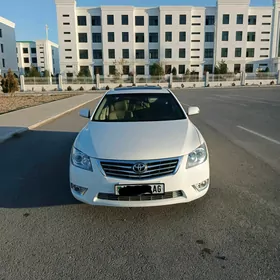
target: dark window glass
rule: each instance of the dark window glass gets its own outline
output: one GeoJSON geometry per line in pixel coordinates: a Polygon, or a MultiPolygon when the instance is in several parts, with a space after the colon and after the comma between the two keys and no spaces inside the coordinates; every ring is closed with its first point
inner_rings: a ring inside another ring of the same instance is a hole
{"type": "Polygon", "coordinates": [[[102,34],[100,33],[92,33],[92,42],[95,43],[101,43],[102,41],[102,34]]]}
{"type": "Polygon", "coordinates": [[[165,24],[168,25],[172,25],[172,15],[166,15],[165,18],[165,24]]]}
{"type": "Polygon", "coordinates": [[[185,42],[186,40],[186,33],[184,30],[183,32],[179,32],[179,41],[181,42],[185,42]]]}
{"type": "Polygon", "coordinates": [[[123,75],[128,75],[129,73],[129,65],[123,65],[122,69],[123,67],[123,75]]]}
{"type": "Polygon", "coordinates": [[[243,32],[241,31],[236,31],[236,41],[242,41],[243,36],[243,32]]]}
{"type": "Polygon", "coordinates": [[[230,16],[229,14],[224,14],[223,17],[223,24],[229,24],[230,16]]]}
{"type": "Polygon", "coordinates": [[[2,44],[0,44],[1,48],[1,52],[4,53],[4,45],[2,44]]]}
{"type": "Polygon", "coordinates": [[[144,26],[144,16],[135,16],[135,25],[138,26],[144,26]]]}
{"type": "Polygon", "coordinates": [[[115,59],[115,49],[108,49],[108,58],[111,59],[115,59]]]}
{"type": "Polygon", "coordinates": [[[271,18],[271,15],[264,15],[261,17],[266,18],[271,18]]]}
{"type": "Polygon", "coordinates": [[[101,17],[99,16],[92,16],[92,26],[101,26],[101,17]]]}
{"type": "Polygon", "coordinates": [[[259,50],[269,50],[269,48],[262,48],[259,50]]]}
{"type": "Polygon", "coordinates": [[[37,58],[36,57],[32,57],[32,63],[36,64],[37,62],[37,58]]]}
{"type": "Polygon", "coordinates": [[[68,22],[64,22],[63,25],[70,25],[70,23],[68,22]]]}
{"type": "Polygon", "coordinates": [[[5,68],[5,59],[3,57],[2,62],[3,68],[5,68]]]}
{"type": "Polygon", "coordinates": [[[168,42],[172,42],[172,32],[165,32],[165,41],[168,42]]]}
{"type": "Polygon", "coordinates": [[[215,23],[215,16],[213,15],[207,15],[206,18],[205,24],[208,25],[214,25],[215,23]]]}
{"type": "Polygon", "coordinates": [[[107,15],[107,25],[114,25],[114,15],[107,15]]]}
{"type": "Polygon", "coordinates": [[[128,25],[128,15],[122,15],[122,25],[128,25]]]}
{"type": "Polygon", "coordinates": [[[184,48],[180,48],[179,51],[179,58],[185,58],[186,56],[186,49],[184,48]]]}
{"type": "Polygon", "coordinates": [[[245,72],[248,73],[253,73],[253,67],[254,69],[253,64],[246,64],[245,67],[245,72]]]}
{"type": "Polygon", "coordinates": [[[180,15],[180,25],[185,25],[186,23],[186,15],[180,15]]]}
{"type": "Polygon", "coordinates": [[[271,23],[262,23],[262,25],[271,25],[271,23]]]}
{"type": "Polygon", "coordinates": [[[136,75],[145,75],[145,67],[143,66],[138,66],[140,65],[136,66],[136,75]]]}
{"type": "Polygon", "coordinates": [[[84,49],[80,49],[82,50],[79,50],[79,55],[80,59],[88,59],[88,50],[84,49]]]}
{"type": "Polygon", "coordinates": [[[80,33],[78,34],[79,40],[79,42],[82,43],[87,43],[88,41],[87,37],[87,33],[80,33]]]}
{"type": "Polygon", "coordinates": [[[65,35],[70,35],[72,33],[70,32],[64,32],[65,35]]]}
{"type": "Polygon", "coordinates": [[[191,40],[191,42],[200,42],[200,40],[191,40]]]}
{"type": "Polygon", "coordinates": [[[28,54],[29,53],[28,48],[23,48],[23,52],[24,54],[28,54]]]}
{"type": "Polygon", "coordinates": [[[129,59],[129,49],[123,49],[122,51],[122,55],[124,59],[129,59]]]}
{"type": "Polygon", "coordinates": [[[36,48],[31,48],[31,52],[32,54],[36,54],[36,48]]]}
{"type": "Polygon", "coordinates": [[[213,73],[213,65],[211,64],[205,64],[204,67],[204,71],[205,73],[208,72],[211,74],[213,73]]]}
{"type": "Polygon", "coordinates": [[[165,58],[172,58],[172,49],[165,49],[165,58]]]}
{"type": "Polygon", "coordinates": [[[64,40],[64,42],[69,42],[70,44],[71,40],[64,40]]]}
{"type": "Polygon", "coordinates": [[[24,58],[24,63],[29,63],[29,58],[27,57],[24,58]]]}
{"type": "Polygon", "coordinates": [[[204,56],[204,58],[213,58],[214,56],[214,50],[212,49],[205,49],[204,56]]]}
{"type": "Polygon", "coordinates": [[[135,50],[136,58],[137,59],[144,59],[145,57],[144,53],[144,49],[137,49],[135,50]]]}
{"type": "Polygon", "coordinates": [[[243,14],[238,14],[237,16],[236,23],[239,24],[243,24],[243,18],[244,18],[243,14]]]}
{"type": "Polygon", "coordinates": [[[70,17],[70,15],[66,14],[64,14],[63,17],[70,17]]]}
{"type": "Polygon", "coordinates": [[[200,35],[200,32],[192,32],[192,35],[200,35]]]}
{"type": "Polygon", "coordinates": [[[108,32],[107,36],[108,34],[108,42],[114,42],[114,32],[108,32]]]}
{"type": "Polygon", "coordinates": [[[214,42],[214,32],[205,32],[205,42],[214,42]]]}
{"type": "Polygon", "coordinates": [[[221,51],[221,57],[228,57],[228,48],[222,48],[221,51]]]}
{"type": "Polygon", "coordinates": [[[93,59],[102,59],[103,55],[102,57],[102,50],[100,49],[94,49],[93,52],[93,59]]]}
{"type": "Polygon", "coordinates": [[[229,39],[229,32],[227,31],[223,31],[222,34],[222,41],[228,41],[229,39]]]}
{"type": "Polygon", "coordinates": [[[201,15],[193,15],[192,18],[201,18],[201,15]]]}
{"type": "Polygon", "coordinates": [[[135,33],[135,42],[138,43],[144,43],[144,33],[135,33]]]}
{"type": "Polygon", "coordinates": [[[270,34],[270,32],[268,31],[263,31],[265,32],[261,32],[261,34],[270,34]]]}
{"type": "Polygon", "coordinates": [[[149,33],[149,42],[152,43],[157,43],[158,41],[158,33],[149,33]]]}
{"type": "Polygon", "coordinates": [[[241,64],[234,64],[234,73],[236,74],[241,72],[241,64]]]}
{"type": "Polygon", "coordinates": [[[193,26],[200,26],[202,24],[200,23],[192,23],[193,26]]]}
{"type": "Polygon", "coordinates": [[[0,29],[0,38],[2,38],[2,29],[0,29]]]}
{"type": "Polygon", "coordinates": [[[186,70],[185,69],[185,65],[179,65],[179,72],[178,70],[179,74],[185,74],[186,70]]]}
{"type": "Polygon", "coordinates": [[[103,75],[103,66],[95,66],[94,69],[94,75],[100,74],[98,75],[103,75]]]}
{"type": "Polygon", "coordinates": [[[253,48],[247,48],[246,53],[246,57],[250,57],[250,58],[254,57],[254,55],[255,49],[253,48]]]}
{"type": "Polygon", "coordinates": [[[247,41],[250,42],[254,42],[255,40],[255,36],[256,38],[255,33],[256,32],[248,32],[247,35],[247,41]]]}
{"type": "Polygon", "coordinates": [[[109,74],[111,75],[115,75],[115,65],[109,65],[109,74]]]}
{"type": "Polygon", "coordinates": [[[257,17],[256,15],[250,15],[248,18],[248,25],[256,25],[257,17]]]}
{"type": "Polygon", "coordinates": [[[171,72],[171,70],[172,66],[170,65],[165,65],[165,74],[170,74],[171,72]]]}
{"type": "Polygon", "coordinates": [[[87,25],[87,21],[86,16],[79,16],[77,17],[78,25],[79,26],[86,26],[87,25]]]}
{"type": "Polygon", "coordinates": [[[72,59],[72,57],[68,56],[66,56],[65,59],[72,59]]]}
{"type": "Polygon", "coordinates": [[[242,55],[242,48],[235,48],[235,57],[241,57],[242,55]]]}
{"type": "Polygon", "coordinates": [[[158,16],[149,16],[149,25],[152,26],[158,26],[158,16]]]}
{"type": "Polygon", "coordinates": [[[149,52],[149,58],[152,59],[158,59],[158,49],[150,49],[149,52]]]}
{"type": "Polygon", "coordinates": [[[129,33],[127,32],[122,32],[122,42],[129,42],[129,33]]]}

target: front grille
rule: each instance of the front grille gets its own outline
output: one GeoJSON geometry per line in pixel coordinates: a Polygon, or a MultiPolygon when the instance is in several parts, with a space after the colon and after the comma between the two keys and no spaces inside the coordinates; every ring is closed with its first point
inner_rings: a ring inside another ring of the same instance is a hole
{"type": "Polygon", "coordinates": [[[106,175],[106,176],[118,178],[131,179],[139,180],[140,179],[149,179],[174,174],[177,168],[179,161],[178,157],[174,159],[169,159],[149,161],[143,161],[143,163],[147,165],[147,169],[143,174],[138,174],[133,170],[133,166],[139,162],[123,161],[103,160],[99,161],[102,168],[106,175]]]}
{"type": "Polygon", "coordinates": [[[150,195],[130,196],[118,196],[114,194],[104,193],[98,193],[98,199],[116,201],[148,201],[157,200],[170,199],[184,196],[182,191],[175,191],[173,192],[166,192],[165,194],[161,195],[150,195]]]}

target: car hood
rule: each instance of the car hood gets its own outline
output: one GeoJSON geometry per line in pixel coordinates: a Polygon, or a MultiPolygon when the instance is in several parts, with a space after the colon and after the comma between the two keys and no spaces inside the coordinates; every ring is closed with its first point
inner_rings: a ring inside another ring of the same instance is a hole
{"type": "Polygon", "coordinates": [[[177,157],[182,155],[186,155],[198,147],[201,143],[199,133],[196,127],[187,119],[183,120],[156,122],[95,122],[90,121],[79,134],[76,139],[74,146],[91,157],[102,159],[131,160],[144,160],[177,157]]]}

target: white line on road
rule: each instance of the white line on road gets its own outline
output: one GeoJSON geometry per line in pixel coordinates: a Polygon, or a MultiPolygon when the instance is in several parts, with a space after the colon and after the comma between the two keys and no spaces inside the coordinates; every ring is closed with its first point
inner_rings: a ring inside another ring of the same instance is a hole
{"type": "Polygon", "coordinates": [[[182,105],[183,103],[183,105],[191,107],[191,105],[181,102],[182,105]]]}
{"type": "Polygon", "coordinates": [[[208,97],[206,98],[208,99],[218,101],[225,103],[236,105],[239,105],[244,107],[248,107],[248,105],[243,103],[232,102],[221,99],[223,98],[208,97]]]}
{"type": "Polygon", "coordinates": [[[280,145],[280,142],[276,140],[261,134],[246,128],[242,126],[240,126],[238,125],[237,127],[248,132],[260,137],[269,141],[276,144],[280,145]]]}

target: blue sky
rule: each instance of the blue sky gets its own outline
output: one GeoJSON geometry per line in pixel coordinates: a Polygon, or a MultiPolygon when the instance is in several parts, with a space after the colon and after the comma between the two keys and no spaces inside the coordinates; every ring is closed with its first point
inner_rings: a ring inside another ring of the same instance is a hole
{"type": "MultiPolygon", "coordinates": [[[[49,32],[49,39],[57,43],[56,13],[55,2],[54,0],[13,0],[11,1],[6,1],[1,4],[0,15],[16,23],[16,36],[17,40],[33,40],[45,38],[45,25],[48,24],[50,29],[49,32]]],[[[149,1],[151,0],[133,0],[135,1],[127,0],[77,0],[78,6],[89,6],[112,5],[121,5],[144,6],[176,5],[215,6],[216,0],[157,0],[149,1]]],[[[263,6],[272,5],[272,0],[251,0],[251,5],[258,6],[263,6]]]]}

